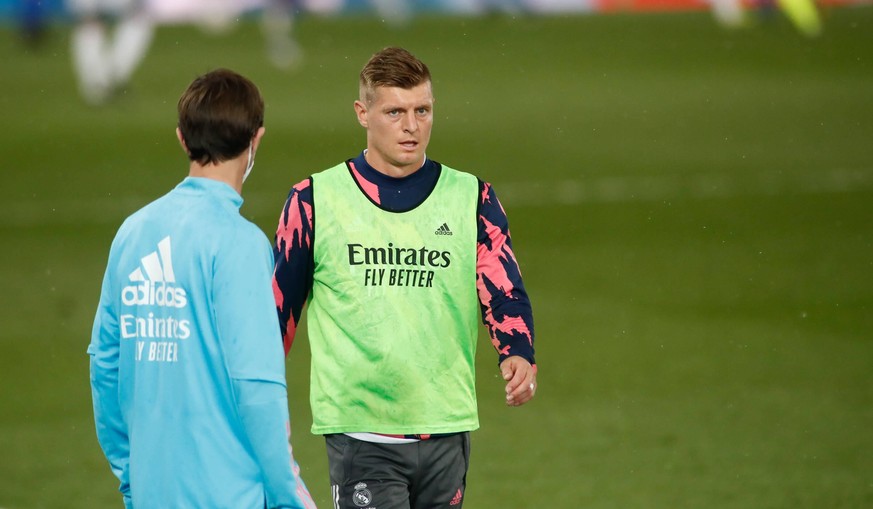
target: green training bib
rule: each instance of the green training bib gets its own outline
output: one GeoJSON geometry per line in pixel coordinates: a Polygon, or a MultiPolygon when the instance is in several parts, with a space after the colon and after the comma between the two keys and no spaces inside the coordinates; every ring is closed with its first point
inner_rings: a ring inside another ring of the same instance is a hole
{"type": "Polygon", "coordinates": [[[308,329],[312,352],[311,397],[313,433],[368,432],[391,434],[427,434],[466,431],[478,428],[474,365],[479,310],[476,281],[478,180],[472,175],[443,166],[435,188],[422,204],[410,211],[400,213],[383,210],[361,191],[345,163],[313,176],[314,216],[314,277],[308,312],[308,329]]]}

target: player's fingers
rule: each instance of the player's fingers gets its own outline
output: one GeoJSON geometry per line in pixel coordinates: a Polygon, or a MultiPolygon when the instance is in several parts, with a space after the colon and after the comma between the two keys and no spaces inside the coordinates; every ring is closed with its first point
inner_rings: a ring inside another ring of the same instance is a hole
{"type": "Polygon", "coordinates": [[[511,379],[513,375],[513,370],[511,366],[507,363],[506,364],[501,366],[501,370],[503,379],[507,381],[511,379]]]}
{"type": "Polygon", "coordinates": [[[530,401],[533,397],[533,392],[528,386],[523,388],[516,394],[508,395],[507,400],[507,404],[510,406],[520,406],[530,401]]]}
{"type": "Polygon", "coordinates": [[[517,406],[525,403],[532,398],[536,390],[536,382],[534,376],[527,374],[521,377],[521,381],[511,392],[507,386],[507,404],[513,406],[517,406]]]}
{"type": "Polygon", "coordinates": [[[514,394],[520,391],[523,387],[526,382],[527,377],[525,372],[521,369],[514,369],[511,377],[508,381],[506,385],[506,390],[507,394],[514,394]]]}

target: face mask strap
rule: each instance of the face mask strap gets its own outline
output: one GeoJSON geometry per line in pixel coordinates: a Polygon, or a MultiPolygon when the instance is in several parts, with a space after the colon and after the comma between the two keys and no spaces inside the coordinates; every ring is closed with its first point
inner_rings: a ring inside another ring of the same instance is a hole
{"type": "Polygon", "coordinates": [[[252,170],[254,165],[253,148],[253,144],[250,144],[246,169],[243,176],[243,183],[247,179],[250,174],[252,170]]]}

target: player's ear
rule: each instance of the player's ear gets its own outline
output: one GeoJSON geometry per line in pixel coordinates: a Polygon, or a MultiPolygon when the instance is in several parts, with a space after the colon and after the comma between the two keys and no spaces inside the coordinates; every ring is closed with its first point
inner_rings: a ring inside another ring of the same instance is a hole
{"type": "Polygon", "coordinates": [[[259,127],[254,136],[252,142],[253,146],[253,150],[256,152],[262,138],[265,133],[265,127],[259,127]]]}
{"type": "Polygon", "coordinates": [[[354,103],[354,107],[359,124],[366,128],[368,127],[368,123],[367,116],[368,111],[366,106],[361,100],[356,100],[354,103]]]}
{"type": "Polygon", "coordinates": [[[175,131],[176,132],[176,136],[183,150],[186,154],[190,156],[190,152],[187,148],[185,141],[180,129],[177,127],[175,131]]]}

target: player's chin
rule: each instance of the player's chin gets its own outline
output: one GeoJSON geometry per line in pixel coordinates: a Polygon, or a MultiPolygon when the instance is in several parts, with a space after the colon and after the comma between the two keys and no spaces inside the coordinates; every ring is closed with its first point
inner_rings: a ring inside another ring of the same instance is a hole
{"type": "Polygon", "coordinates": [[[423,155],[423,147],[421,144],[407,145],[401,144],[396,154],[399,159],[417,160],[419,158],[423,155]]]}

